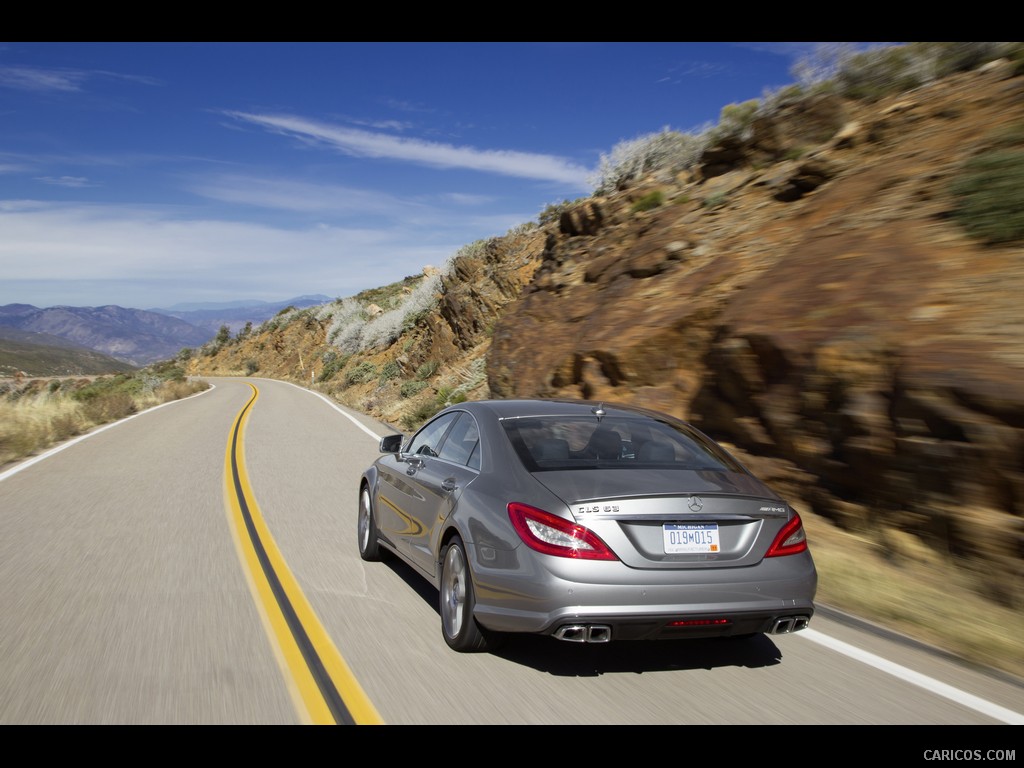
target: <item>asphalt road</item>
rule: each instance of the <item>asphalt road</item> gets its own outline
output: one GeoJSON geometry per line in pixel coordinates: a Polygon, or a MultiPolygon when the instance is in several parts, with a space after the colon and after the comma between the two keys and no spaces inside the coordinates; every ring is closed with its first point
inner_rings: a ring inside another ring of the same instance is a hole
{"type": "Polygon", "coordinates": [[[530,637],[514,640],[498,654],[455,654],[441,640],[435,590],[398,562],[363,563],[355,543],[358,477],[377,455],[377,438],[391,429],[299,387],[264,379],[211,379],[212,391],[153,409],[0,472],[0,724],[273,724],[340,723],[400,725],[1024,725],[1024,689],[1020,681],[980,670],[823,608],[804,632],[740,641],[705,641],[587,646],[530,637]]]}

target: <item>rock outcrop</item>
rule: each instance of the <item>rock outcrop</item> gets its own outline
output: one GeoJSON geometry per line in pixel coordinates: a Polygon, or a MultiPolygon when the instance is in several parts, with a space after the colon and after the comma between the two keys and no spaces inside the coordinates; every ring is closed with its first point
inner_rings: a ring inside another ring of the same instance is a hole
{"type": "Polygon", "coordinates": [[[992,570],[990,590],[1002,602],[1020,600],[1024,549],[1024,249],[973,240],[955,221],[952,184],[967,159],[990,147],[993,137],[1024,127],[1024,80],[997,66],[950,78],[879,104],[846,103],[833,98],[803,104],[770,123],[755,124],[749,138],[712,147],[686,179],[650,179],[608,198],[583,201],[552,226],[539,267],[520,299],[501,316],[488,358],[489,384],[493,396],[577,397],[642,404],[680,416],[756,458],[759,470],[804,499],[813,511],[846,528],[869,532],[885,547],[887,529],[910,533],[943,552],[992,570]],[[632,205],[656,190],[666,202],[651,211],[632,205]]]}

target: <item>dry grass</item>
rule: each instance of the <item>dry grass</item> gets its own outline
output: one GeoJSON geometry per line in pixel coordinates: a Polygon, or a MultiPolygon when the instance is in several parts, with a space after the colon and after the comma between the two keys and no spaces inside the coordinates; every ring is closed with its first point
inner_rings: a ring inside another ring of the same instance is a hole
{"type": "MultiPolygon", "coordinates": [[[[841,530],[820,518],[802,512],[811,548],[819,573],[819,588],[816,601],[864,618],[974,662],[1024,678],[1024,613],[982,598],[984,587],[978,576],[921,548],[915,557],[911,553],[896,561],[881,554],[880,549],[869,540],[841,530]]],[[[910,551],[910,544],[904,544],[904,551],[910,551]]]]}
{"type": "Polygon", "coordinates": [[[0,465],[29,456],[50,446],[86,431],[96,425],[85,415],[81,404],[60,396],[54,396],[44,391],[15,401],[0,400],[0,465]]]}
{"type": "Polygon", "coordinates": [[[124,392],[114,392],[94,399],[81,402],[71,397],[69,387],[40,386],[40,380],[35,380],[20,388],[8,385],[4,397],[0,397],[0,466],[31,456],[68,439],[84,433],[96,427],[163,403],[182,398],[206,388],[206,384],[176,380],[168,381],[135,396],[124,392]]]}

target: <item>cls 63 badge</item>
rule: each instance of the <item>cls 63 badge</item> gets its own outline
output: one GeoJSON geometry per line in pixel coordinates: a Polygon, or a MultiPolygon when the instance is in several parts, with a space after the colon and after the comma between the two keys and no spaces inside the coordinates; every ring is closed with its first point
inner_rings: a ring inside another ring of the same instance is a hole
{"type": "Polygon", "coordinates": [[[586,505],[578,507],[577,514],[606,513],[604,514],[619,513],[619,505],[586,505]]]}

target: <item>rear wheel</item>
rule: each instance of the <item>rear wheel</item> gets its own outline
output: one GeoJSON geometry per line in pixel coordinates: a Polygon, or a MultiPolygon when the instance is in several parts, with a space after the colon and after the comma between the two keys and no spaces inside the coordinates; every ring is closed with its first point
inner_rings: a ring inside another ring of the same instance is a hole
{"type": "Polygon", "coordinates": [[[456,536],[448,543],[443,555],[440,588],[440,611],[443,637],[448,646],[457,652],[476,652],[488,650],[495,646],[496,637],[482,629],[474,619],[475,592],[462,539],[456,536]]]}
{"type": "Polygon", "coordinates": [[[360,556],[365,561],[377,561],[381,559],[381,554],[377,531],[372,508],[372,504],[368,487],[364,485],[361,490],[359,500],[357,538],[360,556]]]}

